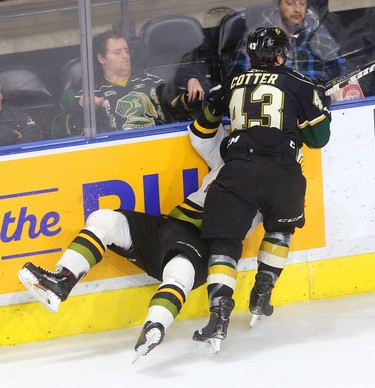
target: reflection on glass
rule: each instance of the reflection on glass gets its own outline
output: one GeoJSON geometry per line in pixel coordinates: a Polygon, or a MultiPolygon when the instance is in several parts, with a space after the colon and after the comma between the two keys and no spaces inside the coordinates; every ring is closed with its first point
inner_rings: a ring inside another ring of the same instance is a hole
{"type": "MultiPolygon", "coordinates": [[[[97,132],[140,130],[160,125],[191,120],[201,108],[210,89],[228,76],[250,65],[243,44],[248,30],[260,24],[278,24],[289,32],[293,47],[288,64],[314,79],[330,79],[375,59],[375,7],[331,11],[326,0],[315,1],[313,9],[304,1],[275,0],[263,3],[256,1],[228,1],[225,7],[213,0],[183,4],[176,0],[143,1],[121,0],[106,1],[92,0],[92,29],[94,37],[111,29],[116,34],[96,45],[93,61],[95,71],[97,132]]],[[[69,137],[84,136],[82,101],[82,67],[80,55],[80,33],[77,0],[36,1],[20,0],[16,2],[0,1],[0,29],[2,48],[0,67],[0,84],[2,88],[2,105],[20,111],[15,117],[26,117],[26,121],[34,124],[34,131],[26,132],[23,124],[13,124],[2,112],[2,129],[17,125],[6,140],[0,142],[1,146],[69,137]]],[[[361,79],[357,88],[342,90],[336,99],[375,96],[375,75],[371,74],[361,79]]]]}
{"type": "Polygon", "coordinates": [[[79,28],[76,1],[70,2],[2,1],[0,5],[0,35],[2,39],[2,49],[0,65],[0,83],[3,89],[4,98],[3,103],[17,113],[18,118],[27,117],[27,125],[24,125],[24,120],[18,124],[20,134],[15,144],[24,146],[32,142],[49,140],[53,138],[52,128],[60,112],[59,102],[64,87],[61,69],[71,57],[79,55],[79,28]]]}
{"type": "MultiPolygon", "coordinates": [[[[264,4],[253,6],[248,6],[246,12],[246,18],[248,30],[261,25],[268,26],[277,25],[289,34],[291,45],[287,65],[299,71],[314,80],[320,80],[328,81],[345,74],[355,67],[353,62],[354,52],[348,53],[347,37],[351,34],[340,13],[329,13],[327,2],[317,2],[315,8],[309,7],[307,2],[303,1],[298,2],[286,0],[281,0],[272,4],[264,4]]],[[[362,81],[353,83],[341,90],[334,96],[336,100],[359,98],[365,96],[361,85],[362,81]]],[[[354,9],[351,14],[353,18],[360,15],[354,9]]]]}

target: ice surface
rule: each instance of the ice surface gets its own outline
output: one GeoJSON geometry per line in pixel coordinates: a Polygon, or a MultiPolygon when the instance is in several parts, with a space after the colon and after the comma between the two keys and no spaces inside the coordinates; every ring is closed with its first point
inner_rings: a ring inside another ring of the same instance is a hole
{"type": "Polygon", "coordinates": [[[204,344],[196,343],[191,340],[194,330],[205,324],[206,318],[177,321],[170,327],[162,344],[133,364],[133,348],[141,328],[137,327],[101,333],[69,337],[48,341],[0,348],[0,383],[2,388],[67,388],[123,388],[227,388],[239,387],[258,388],[344,388],[375,387],[375,293],[300,303],[277,307],[273,315],[258,321],[253,329],[249,329],[250,313],[233,313],[227,339],[221,344],[221,352],[216,355],[210,354],[204,344]]]}

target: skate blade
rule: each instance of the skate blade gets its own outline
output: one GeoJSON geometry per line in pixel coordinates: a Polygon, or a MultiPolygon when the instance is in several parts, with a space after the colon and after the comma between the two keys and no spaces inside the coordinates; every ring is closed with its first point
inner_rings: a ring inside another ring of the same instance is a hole
{"type": "Polygon", "coordinates": [[[148,338],[146,334],[147,341],[143,345],[139,346],[135,352],[135,355],[133,359],[132,364],[133,364],[142,356],[144,356],[148,354],[148,350],[149,346],[155,343],[158,343],[161,337],[161,332],[157,329],[155,328],[150,330],[148,338]]]}
{"type": "Polygon", "coordinates": [[[261,315],[253,314],[250,322],[250,328],[254,327],[254,326],[259,319],[260,319],[261,315]]]}
{"type": "Polygon", "coordinates": [[[24,268],[18,271],[18,276],[20,280],[23,284],[38,301],[46,308],[51,312],[55,313],[58,311],[61,300],[54,293],[49,290],[42,287],[39,283],[37,279],[28,269],[24,268]]]}
{"type": "Polygon", "coordinates": [[[220,349],[222,340],[217,338],[211,338],[210,337],[209,342],[211,345],[211,350],[213,354],[216,354],[220,352],[220,349]]]}

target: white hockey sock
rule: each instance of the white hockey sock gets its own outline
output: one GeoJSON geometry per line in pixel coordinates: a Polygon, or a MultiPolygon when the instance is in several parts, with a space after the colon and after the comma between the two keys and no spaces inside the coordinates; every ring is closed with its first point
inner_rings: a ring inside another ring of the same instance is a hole
{"type": "Polygon", "coordinates": [[[56,264],[56,271],[64,267],[73,273],[76,278],[77,279],[90,270],[90,265],[86,258],[77,252],[70,249],[67,249],[63,254],[59,261],[56,264]]]}
{"type": "Polygon", "coordinates": [[[163,273],[163,281],[153,298],[150,305],[147,316],[146,321],[158,322],[162,323],[165,329],[173,322],[175,317],[182,307],[194,284],[195,271],[191,262],[181,255],[178,255],[169,261],[165,267],[163,273]],[[177,298],[180,303],[172,302],[173,298],[177,298]],[[158,303],[159,295],[161,300],[163,298],[163,303],[158,303]],[[167,294],[173,294],[172,299],[167,294]]]}

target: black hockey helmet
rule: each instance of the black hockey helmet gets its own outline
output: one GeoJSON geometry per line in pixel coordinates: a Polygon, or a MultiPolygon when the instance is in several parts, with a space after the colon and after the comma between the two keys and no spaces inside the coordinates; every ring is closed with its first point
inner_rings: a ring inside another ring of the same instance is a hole
{"type": "Polygon", "coordinates": [[[249,33],[247,40],[247,53],[252,60],[263,63],[273,63],[277,56],[286,57],[287,52],[290,50],[290,45],[288,36],[284,31],[277,27],[257,27],[249,33]]]}

